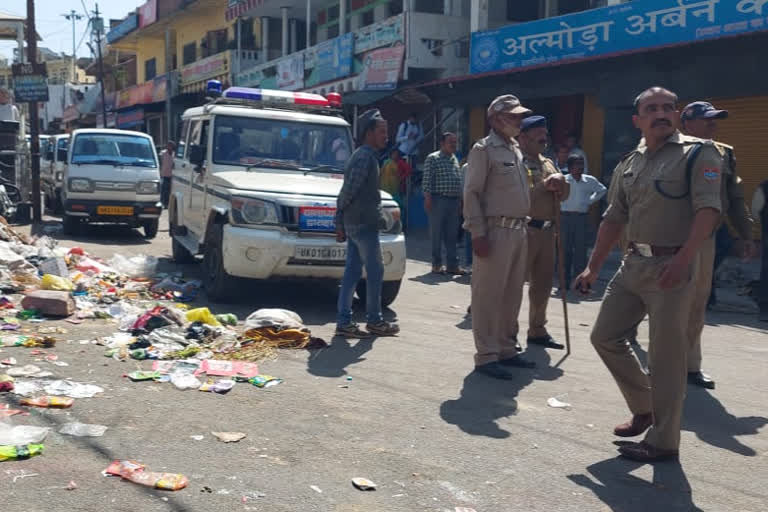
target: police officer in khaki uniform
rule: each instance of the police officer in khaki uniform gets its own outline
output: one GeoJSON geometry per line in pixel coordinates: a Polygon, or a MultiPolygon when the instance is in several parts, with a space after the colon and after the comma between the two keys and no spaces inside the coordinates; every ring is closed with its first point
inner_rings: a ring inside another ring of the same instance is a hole
{"type": "MultiPolygon", "coordinates": [[[[701,245],[699,271],[696,280],[696,292],[691,312],[688,335],[690,345],[688,357],[688,381],[692,384],[711,389],[715,388],[715,381],[701,370],[702,358],[701,337],[705,322],[707,302],[712,286],[715,255],[714,233],[701,245]]],[[[724,160],[721,193],[723,219],[726,216],[742,241],[742,252],[745,257],[752,257],[752,230],[753,222],[746,204],[741,178],[736,174],[734,151],[732,147],[715,141],[715,146],[724,160]]],[[[718,110],[709,102],[698,101],[687,105],[683,110],[681,116],[682,128],[686,134],[703,139],[714,139],[717,129],[717,120],[728,118],[728,110],[718,110]]]]}
{"type": "Polygon", "coordinates": [[[627,444],[619,448],[621,454],[633,460],[648,462],[678,457],[681,418],[686,385],[687,327],[695,290],[695,280],[699,248],[720,220],[721,198],[722,157],[712,143],[683,135],[675,129],[679,113],[676,108],[677,96],[666,89],[653,87],[640,94],[635,101],[634,125],[644,134],[645,142],[618,164],[613,179],[619,179],[613,200],[605,213],[588,267],[576,280],[574,286],[585,292],[597,278],[601,267],[626,225],[629,250],[620,268],[609,284],[591,336],[592,343],[617,382],[633,416],[631,420],[614,428],[614,434],[623,437],[638,436],[650,428],[643,442],[627,444]],[[652,369],[652,375],[645,374],[625,337],[647,312],[650,328],[649,362],[652,369]]]}
{"type": "Polygon", "coordinates": [[[529,289],[529,323],[527,343],[554,349],[564,349],[564,345],[555,341],[547,331],[545,326],[547,322],[546,311],[552,288],[552,282],[554,271],[554,256],[555,248],[554,229],[555,211],[560,208],[559,202],[567,198],[569,187],[556,165],[541,154],[546,150],[547,140],[547,125],[546,118],[542,116],[530,116],[523,120],[518,140],[528,175],[531,204],[527,229],[528,253],[527,261],[529,289]],[[556,180],[562,181],[563,193],[559,195],[548,190],[548,184],[556,180]]]}
{"type": "Polygon", "coordinates": [[[518,135],[523,117],[531,112],[514,95],[502,95],[493,100],[486,113],[492,130],[489,135],[477,142],[470,151],[464,190],[464,228],[471,232],[474,256],[471,294],[473,333],[477,352],[475,356],[476,370],[491,377],[503,379],[514,379],[513,367],[534,368],[535,364],[519,355],[520,348],[517,342],[518,320],[527,261],[527,241],[525,223],[530,207],[527,172],[517,143],[514,138],[518,135]]]}

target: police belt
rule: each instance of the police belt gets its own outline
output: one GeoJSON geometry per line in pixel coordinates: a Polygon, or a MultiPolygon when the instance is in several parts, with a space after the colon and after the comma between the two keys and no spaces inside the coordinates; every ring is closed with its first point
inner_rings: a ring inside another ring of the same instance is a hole
{"type": "Polygon", "coordinates": [[[530,227],[541,230],[550,230],[553,226],[553,221],[530,218],[527,223],[528,227],[530,227]]]}
{"type": "Polygon", "coordinates": [[[658,246],[649,244],[630,242],[628,247],[630,252],[645,257],[651,257],[668,256],[676,254],[680,249],[680,247],[658,246]]]}
{"type": "Polygon", "coordinates": [[[502,216],[497,216],[495,217],[489,217],[487,218],[489,226],[499,227],[503,228],[512,229],[519,229],[523,228],[526,224],[526,218],[518,218],[502,216]]]}

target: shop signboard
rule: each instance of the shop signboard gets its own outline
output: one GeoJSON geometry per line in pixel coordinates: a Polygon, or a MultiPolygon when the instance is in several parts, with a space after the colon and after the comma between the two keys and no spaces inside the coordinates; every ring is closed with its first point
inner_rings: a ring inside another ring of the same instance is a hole
{"type": "Polygon", "coordinates": [[[110,30],[106,35],[106,39],[108,43],[112,43],[123,37],[129,33],[137,29],[138,25],[138,15],[135,13],[129,15],[119,24],[110,30]]]}
{"type": "MultiPolygon", "coordinates": [[[[307,81],[307,87],[345,77],[351,74],[353,61],[353,52],[354,34],[348,33],[331,40],[320,43],[310,50],[314,55],[314,64],[312,73],[310,77],[307,81]]],[[[307,59],[310,60],[310,55],[307,55],[307,59]]],[[[310,67],[306,62],[305,67],[310,67]]]]}
{"type": "Polygon", "coordinates": [[[147,0],[143,5],[138,8],[139,26],[141,28],[145,27],[157,21],[157,0],[147,0]]]}
{"type": "Polygon", "coordinates": [[[144,122],[144,112],[143,108],[134,108],[126,111],[117,113],[117,119],[116,124],[119,129],[133,127],[140,125],[144,122]]]}
{"type": "Polygon", "coordinates": [[[234,80],[234,85],[248,87],[258,87],[264,78],[264,68],[259,67],[257,68],[249,69],[236,74],[234,80]]]}
{"type": "Polygon", "coordinates": [[[354,50],[355,54],[360,54],[379,47],[385,46],[389,46],[395,43],[403,41],[403,15],[399,15],[383,21],[363,28],[355,32],[354,50]]]}
{"type": "Polygon", "coordinates": [[[405,47],[401,45],[393,47],[374,50],[365,55],[363,59],[363,69],[359,77],[359,86],[360,90],[392,90],[396,88],[399,80],[405,51],[405,47]]]}
{"type": "Polygon", "coordinates": [[[299,53],[280,59],[277,63],[277,85],[279,89],[292,91],[304,88],[304,57],[303,53],[299,53]]]}
{"type": "Polygon", "coordinates": [[[228,72],[228,59],[231,52],[225,51],[205,58],[183,67],[181,71],[181,84],[187,84],[203,80],[224,74],[228,72]]]}
{"type": "Polygon", "coordinates": [[[49,101],[49,92],[47,80],[47,69],[45,63],[25,63],[23,64],[12,64],[12,71],[15,97],[17,102],[45,102],[49,101]]]}
{"type": "Polygon", "coordinates": [[[629,3],[503,27],[495,30],[472,33],[471,41],[470,74],[543,65],[602,56],[614,55],[659,47],[688,43],[768,29],[768,2],[764,0],[637,0],[629,3]]]}

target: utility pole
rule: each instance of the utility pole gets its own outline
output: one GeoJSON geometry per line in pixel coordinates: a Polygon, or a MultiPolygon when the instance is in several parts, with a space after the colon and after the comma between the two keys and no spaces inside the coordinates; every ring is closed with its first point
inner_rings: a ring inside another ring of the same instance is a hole
{"type": "Polygon", "coordinates": [[[103,125],[106,129],[107,124],[105,95],[103,65],[101,36],[104,29],[104,23],[99,11],[98,4],[97,2],[95,6],[95,11],[93,11],[94,17],[92,20],[92,27],[96,34],[97,41],[98,61],[98,67],[100,90],[102,109],[102,115],[103,125]]]}
{"type": "MultiPolygon", "coordinates": [[[[39,106],[37,102],[30,102],[29,106],[31,137],[31,158],[32,190],[33,224],[38,226],[42,221],[41,187],[40,174],[39,118],[39,106]]],[[[35,9],[34,0],[27,0],[27,53],[29,62],[34,66],[37,62],[37,47],[35,19],[35,9]]]]}
{"type": "Polygon", "coordinates": [[[76,22],[84,17],[83,15],[79,15],[75,10],[71,10],[69,14],[64,14],[60,15],[67,19],[72,21],[72,82],[77,84],[76,63],[76,45],[75,26],[76,22]]]}

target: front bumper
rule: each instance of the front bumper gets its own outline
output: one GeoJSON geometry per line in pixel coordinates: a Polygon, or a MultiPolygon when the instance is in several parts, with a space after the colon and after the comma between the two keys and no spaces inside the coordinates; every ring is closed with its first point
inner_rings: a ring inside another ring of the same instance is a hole
{"type": "Polygon", "coordinates": [[[162,212],[162,205],[153,195],[152,200],[142,201],[132,201],[68,199],[64,200],[64,210],[67,215],[85,219],[89,221],[100,222],[128,223],[135,224],[147,220],[158,219],[162,212]],[[124,212],[116,215],[115,211],[124,212]]]}
{"type": "MultiPolygon", "coordinates": [[[[346,243],[336,243],[334,236],[318,235],[306,235],[300,236],[296,233],[279,230],[248,228],[226,225],[223,234],[223,251],[224,267],[228,274],[235,276],[255,279],[284,278],[304,278],[339,279],[343,276],[345,260],[341,258],[341,252],[346,250],[346,243]],[[300,255],[300,254],[329,254],[328,259],[308,259],[300,255]]],[[[405,237],[401,235],[381,234],[380,239],[384,268],[384,281],[400,281],[405,274],[406,254],[405,237]]]]}

